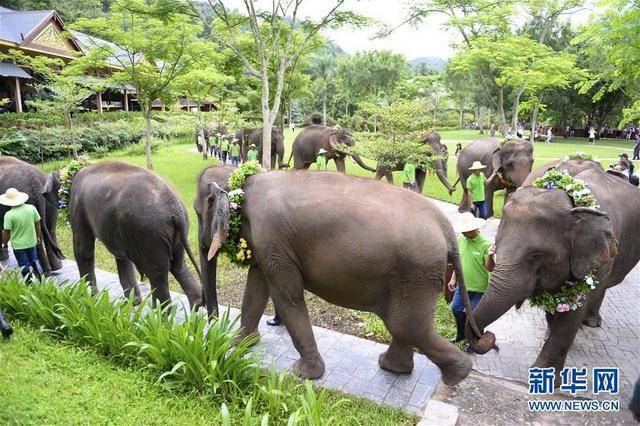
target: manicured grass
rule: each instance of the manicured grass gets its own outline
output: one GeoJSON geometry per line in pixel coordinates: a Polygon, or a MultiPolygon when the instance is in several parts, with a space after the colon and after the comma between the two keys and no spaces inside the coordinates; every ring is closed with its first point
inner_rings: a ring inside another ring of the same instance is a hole
{"type": "MultiPolygon", "coordinates": [[[[148,374],[139,370],[121,367],[98,355],[91,349],[76,346],[64,341],[56,341],[46,336],[38,330],[19,322],[14,322],[15,333],[10,342],[0,342],[0,362],[2,366],[0,377],[0,424],[173,424],[177,425],[208,424],[221,424],[220,406],[204,395],[195,393],[173,392],[162,387],[148,374]]],[[[339,403],[334,414],[338,419],[346,419],[341,424],[381,424],[386,425],[415,424],[416,418],[386,407],[382,407],[368,401],[352,398],[339,403]]],[[[340,401],[344,397],[336,392],[328,392],[328,403],[340,401]]],[[[243,411],[243,406],[232,408],[243,411]]],[[[240,419],[235,419],[234,424],[239,424],[240,419]]]]}

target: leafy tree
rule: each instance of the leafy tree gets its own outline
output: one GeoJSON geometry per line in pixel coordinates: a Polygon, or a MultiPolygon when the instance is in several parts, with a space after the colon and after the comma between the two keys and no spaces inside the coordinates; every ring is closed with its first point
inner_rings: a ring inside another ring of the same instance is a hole
{"type": "Polygon", "coordinates": [[[322,93],[322,108],[323,120],[322,124],[326,126],[327,124],[327,105],[328,87],[332,81],[335,70],[335,59],[331,56],[326,54],[316,56],[311,62],[310,69],[313,77],[320,85],[322,93]]]}
{"type": "Polygon", "coordinates": [[[190,10],[187,4],[179,0],[115,0],[110,18],[80,19],[73,27],[107,40],[112,43],[103,43],[93,38],[89,39],[91,50],[88,57],[104,66],[115,67],[115,71],[108,77],[109,81],[122,85],[130,84],[134,87],[146,121],[146,151],[147,167],[152,170],[151,149],[151,123],[152,105],[154,101],[160,100],[166,105],[170,105],[179,95],[180,84],[184,77],[197,68],[209,65],[213,59],[213,46],[198,39],[199,27],[192,22],[187,14],[190,10]]]}
{"type": "Polygon", "coordinates": [[[304,0],[283,1],[277,0],[272,2],[270,10],[259,10],[256,4],[258,0],[243,0],[243,13],[232,12],[222,0],[209,0],[211,20],[206,14],[199,11],[199,15],[207,27],[208,34],[216,42],[229,49],[242,61],[246,73],[261,82],[261,105],[263,132],[263,166],[269,169],[271,153],[271,131],[280,110],[285,83],[285,75],[288,69],[294,65],[297,59],[304,51],[307,45],[321,29],[349,24],[360,24],[365,22],[360,16],[348,11],[340,11],[346,0],[334,0],[327,13],[318,21],[300,21],[299,16],[300,7],[304,0]],[[247,55],[247,40],[251,44],[253,55],[247,55]],[[278,65],[273,74],[271,66],[274,61],[278,65]],[[276,75],[272,81],[271,75],[276,75]]]}

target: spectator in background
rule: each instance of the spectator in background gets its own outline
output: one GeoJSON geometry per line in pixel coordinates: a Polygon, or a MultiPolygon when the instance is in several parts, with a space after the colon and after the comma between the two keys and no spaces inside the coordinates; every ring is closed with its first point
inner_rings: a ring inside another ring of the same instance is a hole
{"type": "Polygon", "coordinates": [[[290,131],[291,129],[292,135],[295,131],[295,124],[292,119],[289,123],[290,131]]]}
{"type": "Polygon", "coordinates": [[[565,129],[564,138],[566,139],[570,136],[571,128],[568,124],[565,129]]]}
{"type": "Polygon", "coordinates": [[[635,136],[635,144],[633,154],[633,160],[640,160],[640,133],[637,133],[635,136]]]}
{"type": "Polygon", "coordinates": [[[247,153],[247,160],[250,161],[257,161],[258,157],[258,152],[255,144],[251,144],[248,152],[247,153]]]}
{"type": "Polygon", "coordinates": [[[547,130],[546,135],[546,143],[550,144],[551,142],[552,136],[553,136],[551,127],[550,126],[547,130]]]}
{"type": "Polygon", "coordinates": [[[229,150],[231,157],[232,166],[237,167],[239,166],[240,162],[240,147],[238,139],[234,138],[231,145],[230,144],[229,150]]]}
{"type": "Polygon", "coordinates": [[[588,137],[589,145],[593,145],[595,143],[595,139],[596,133],[595,129],[592,125],[589,129],[588,133],[588,137]]]}
{"type": "Polygon", "coordinates": [[[417,192],[416,173],[416,167],[414,163],[410,161],[407,161],[404,166],[402,174],[403,183],[403,187],[412,191],[417,192]]]}

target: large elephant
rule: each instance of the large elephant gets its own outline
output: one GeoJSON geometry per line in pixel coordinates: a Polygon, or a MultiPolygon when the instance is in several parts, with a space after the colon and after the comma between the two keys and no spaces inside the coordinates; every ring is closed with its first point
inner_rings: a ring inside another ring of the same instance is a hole
{"type": "MultiPolygon", "coordinates": [[[[304,378],[318,378],[325,372],[324,363],[317,349],[304,299],[305,289],[330,302],[348,308],[372,312],[381,317],[393,337],[390,348],[378,358],[381,368],[400,373],[412,372],[413,366],[413,348],[418,347],[442,370],[444,383],[455,384],[465,378],[472,367],[469,358],[453,345],[442,338],[433,328],[434,309],[445,279],[448,262],[453,264],[458,276],[462,277],[461,264],[454,231],[448,220],[430,200],[397,187],[338,173],[322,172],[315,173],[271,171],[250,176],[243,187],[245,194],[240,233],[253,251],[242,305],[241,324],[244,335],[257,334],[259,321],[270,295],[301,357],[293,367],[304,378]]],[[[194,207],[199,218],[199,244],[207,307],[210,313],[217,313],[216,280],[216,261],[218,249],[226,240],[229,227],[228,179],[232,169],[214,165],[201,173],[194,207]]],[[[471,313],[464,282],[460,282],[467,309],[471,313]]]]}
{"type": "Polygon", "coordinates": [[[469,169],[474,161],[479,161],[486,166],[484,173],[487,178],[498,168],[503,179],[495,179],[486,185],[485,192],[485,199],[487,210],[487,217],[493,217],[493,200],[494,192],[501,189],[506,189],[505,201],[518,187],[521,186],[531,171],[533,161],[533,145],[525,140],[520,140],[507,142],[500,146],[502,140],[498,138],[485,138],[472,142],[461,151],[457,163],[457,171],[463,191],[462,199],[459,206],[459,212],[469,211],[471,207],[471,201],[468,195],[466,183],[468,178],[472,173],[469,169]]]}
{"type": "MultiPolygon", "coordinates": [[[[428,145],[432,148],[434,155],[442,158],[432,162],[437,176],[441,183],[451,194],[455,191],[455,187],[451,185],[447,178],[447,172],[448,152],[445,146],[441,142],[441,136],[436,132],[430,132],[424,136],[422,143],[428,145]]],[[[405,164],[399,164],[393,168],[378,166],[375,177],[378,181],[385,177],[388,183],[393,183],[393,171],[402,171],[405,164]]],[[[427,171],[421,168],[416,168],[416,182],[419,194],[423,192],[424,184],[426,179],[427,171]]]]}
{"type": "MultiPolygon", "coordinates": [[[[516,191],[505,205],[502,218],[496,238],[496,265],[487,289],[475,310],[476,321],[481,330],[499,318],[514,305],[518,307],[528,298],[545,291],[553,293],[568,281],[581,279],[594,271],[600,282],[595,289],[588,292],[583,305],[575,310],[546,315],[549,331],[548,337],[534,363],[535,367],[554,367],[558,375],[563,368],[567,353],[581,324],[598,327],[601,322],[599,310],[607,289],[620,283],[640,259],[640,243],[637,237],[637,213],[640,209],[640,192],[624,178],[608,174],[596,163],[580,160],[561,162],[557,167],[586,182],[600,207],[596,208],[575,207],[565,191],[556,189],[549,190],[526,186],[516,191]]],[[[467,335],[473,340],[472,330],[467,327],[467,335]]],[[[543,167],[537,174],[543,173],[548,167],[543,167]]]]}
{"type": "Polygon", "coordinates": [[[185,249],[198,272],[196,260],[188,244],[188,214],[178,195],[167,182],[151,171],[122,162],[107,162],[84,167],[74,176],[69,211],[69,216],[73,237],[73,245],[80,276],[86,277],[95,292],[96,286],[94,258],[95,239],[99,239],[116,259],[119,278],[127,298],[133,288],[138,303],[141,296],[135,273],[136,269],[148,277],[151,285],[154,305],[158,301],[163,305],[170,301],[168,273],[172,273],[184,291],[192,308],[202,305],[202,289],[186,266],[184,260],[185,249]]]}
{"type": "MultiPolygon", "coordinates": [[[[8,189],[13,187],[29,195],[28,203],[33,205],[39,212],[41,219],[41,227],[43,238],[43,244],[38,245],[37,250],[41,265],[45,274],[62,268],[61,260],[65,258],[58,247],[56,233],[56,225],[59,213],[59,197],[58,192],[60,185],[58,174],[54,173],[48,176],[36,167],[11,156],[0,156],[0,193],[4,193],[8,189]]],[[[0,226],[3,222],[4,216],[9,208],[0,205],[0,226]]],[[[0,245],[0,259],[7,260],[8,254],[0,245]]],[[[0,234],[0,244],[4,236],[0,234]]]]}
{"type": "Polygon", "coordinates": [[[241,151],[241,156],[243,161],[247,161],[247,153],[249,150],[249,138],[251,133],[254,129],[247,128],[245,129],[237,129],[234,135],[234,139],[240,143],[241,151]]]}
{"type": "MultiPolygon", "coordinates": [[[[308,169],[311,164],[315,163],[319,150],[323,149],[327,152],[326,156],[327,160],[333,160],[338,171],[342,173],[346,173],[345,160],[345,155],[334,149],[342,145],[350,147],[355,146],[355,140],[346,129],[337,130],[327,126],[321,125],[312,125],[302,130],[296,137],[293,144],[291,157],[292,155],[294,162],[294,168],[297,170],[308,169]]],[[[350,155],[359,166],[374,173],[376,169],[370,167],[356,154],[350,155]]]]}
{"type": "MultiPolygon", "coordinates": [[[[277,161],[278,168],[284,168],[287,166],[284,162],[285,150],[284,141],[284,137],[282,129],[273,126],[271,134],[271,168],[274,169],[277,161]]],[[[258,158],[260,162],[262,161],[263,151],[263,128],[259,128],[252,131],[249,136],[248,145],[255,144],[258,151],[258,158]]]]}

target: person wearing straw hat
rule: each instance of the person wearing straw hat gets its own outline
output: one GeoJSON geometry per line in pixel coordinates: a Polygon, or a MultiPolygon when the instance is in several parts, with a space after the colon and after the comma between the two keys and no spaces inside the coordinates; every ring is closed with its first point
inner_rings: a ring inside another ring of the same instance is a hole
{"type": "Polygon", "coordinates": [[[220,154],[220,158],[223,164],[226,164],[227,160],[228,152],[230,147],[229,145],[229,141],[224,136],[219,133],[217,133],[217,137],[219,145],[220,154]]]}
{"type": "Polygon", "coordinates": [[[21,192],[14,188],[8,188],[6,193],[0,196],[0,204],[12,208],[4,215],[3,232],[3,239],[6,249],[8,241],[11,241],[13,252],[18,263],[22,270],[22,275],[27,276],[31,275],[30,268],[33,268],[33,275],[39,279],[42,271],[37,254],[36,247],[42,239],[41,233],[40,222],[41,218],[36,208],[30,204],[25,204],[29,197],[26,193],[21,192]]]}
{"type": "Polygon", "coordinates": [[[247,153],[247,160],[250,161],[257,161],[258,157],[258,152],[255,144],[251,144],[247,153]]]}
{"type": "Polygon", "coordinates": [[[327,162],[325,154],[328,152],[323,148],[320,148],[320,149],[316,158],[316,162],[317,168],[319,170],[327,171],[327,162]]]}
{"type": "Polygon", "coordinates": [[[474,161],[472,165],[469,169],[472,173],[467,179],[466,184],[469,198],[473,204],[472,212],[475,216],[483,219],[487,219],[487,209],[485,201],[485,186],[493,180],[497,174],[498,170],[497,168],[488,179],[482,171],[487,168],[479,161],[474,161]]]}
{"type": "MultiPolygon", "coordinates": [[[[471,304],[474,309],[480,300],[488,285],[491,273],[495,265],[495,248],[490,241],[481,234],[479,229],[485,224],[486,220],[475,217],[470,211],[461,214],[454,226],[455,231],[462,234],[457,240],[465,283],[471,304]]],[[[457,284],[457,278],[454,272],[448,284],[448,289],[454,293],[451,307],[456,323],[456,337],[450,341],[456,343],[465,339],[465,325],[467,317],[465,310],[463,297],[457,284]]]]}

